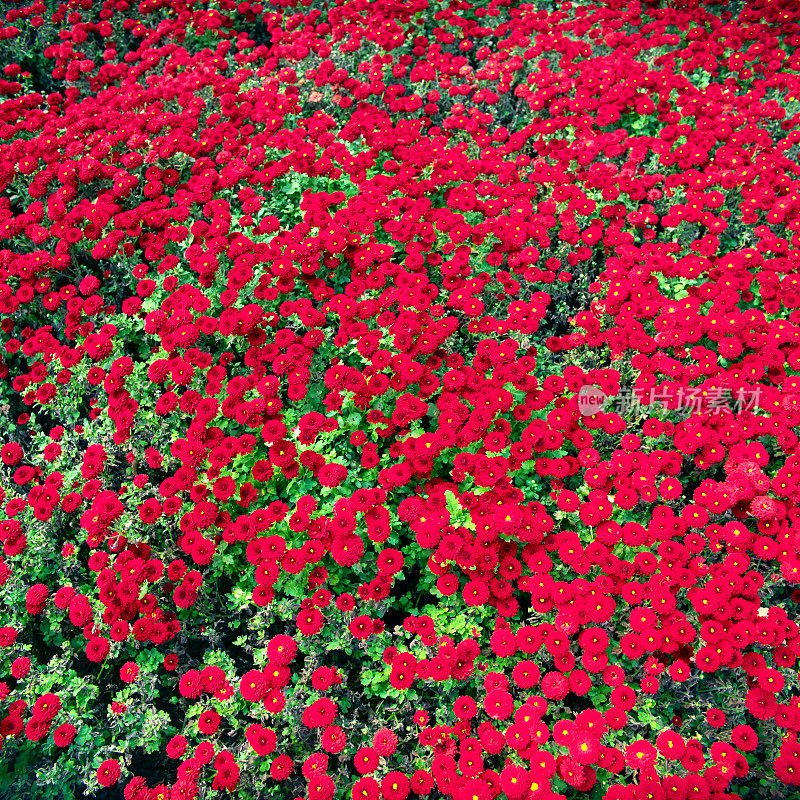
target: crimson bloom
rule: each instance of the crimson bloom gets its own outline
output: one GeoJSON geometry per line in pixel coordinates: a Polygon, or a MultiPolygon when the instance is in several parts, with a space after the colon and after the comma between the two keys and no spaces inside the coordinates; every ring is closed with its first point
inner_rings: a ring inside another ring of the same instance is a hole
{"type": "Polygon", "coordinates": [[[121,769],[118,761],[111,759],[105,759],[97,770],[97,778],[102,787],[109,787],[117,783],[121,775],[121,769]]]}
{"type": "Polygon", "coordinates": [[[276,748],[277,738],[275,733],[272,729],[256,724],[251,724],[246,731],[246,739],[257,755],[262,756],[269,755],[276,748]]]}
{"type": "Polygon", "coordinates": [[[625,753],[625,758],[627,765],[633,769],[642,770],[651,767],[654,763],[658,752],[654,746],[645,740],[637,740],[626,746],[625,753]]]}
{"type": "Polygon", "coordinates": [[[240,679],[239,689],[242,696],[247,702],[258,702],[264,698],[268,690],[266,678],[263,672],[259,670],[250,670],[240,679]]]}
{"type": "Polygon", "coordinates": [[[208,735],[213,735],[219,727],[221,720],[220,716],[214,709],[207,709],[203,711],[198,719],[198,729],[200,733],[208,735]]]}
{"type": "Polygon", "coordinates": [[[53,739],[56,746],[63,748],[68,747],[74,739],[76,734],[76,727],[70,723],[63,723],[53,731],[53,739]]]}
{"type": "Polygon", "coordinates": [[[138,676],[139,672],[139,666],[134,662],[128,660],[120,669],[120,677],[123,682],[129,684],[134,682],[138,676]]]}
{"type": "Polygon", "coordinates": [[[275,780],[280,782],[287,779],[294,769],[294,765],[291,759],[288,755],[282,754],[272,760],[270,767],[270,774],[275,780]]]}
{"type": "Polygon", "coordinates": [[[381,793],[385,800],[405,800],[409,793],[410,789],[410,783],[407,776],[403,773],[398,771],[389,771],[381,782],[381,793]]]}
{"type": "Polygon", "coordinates": [[[326,727],[332,723],[337,713],[338,708],[335,702],[329,698],[324,697],[315,701],[305,709],[302,716],[303,724],[310,728],[321,728],[326,727]]]}
{"type": "Polygon", "coordinates": [[[497,689],[488,693],[484,701],[484,707],[488,715],[495,719],[505,719],[512,713],[514,706],[514,702],[511,694],[506,691],[497,689]]]}

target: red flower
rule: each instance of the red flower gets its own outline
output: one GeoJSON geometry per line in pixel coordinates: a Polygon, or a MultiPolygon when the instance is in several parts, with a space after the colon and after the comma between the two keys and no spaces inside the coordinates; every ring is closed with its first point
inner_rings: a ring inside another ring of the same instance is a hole
{"type": "Polygon", "coordinates": [[[352,800],[377,800],[380,796],[380,786],[372,777],[363,777],[354,783],[351,793],[352,800]]]}
{"type": "Polygon", "coordinates": [[[56,716],[62,707],[62,703],[60,697],[56,694],[49,692],[39,697],[34,704],[32,711],[33,716],[39,717],[49,722],[56,716]]]}
{"type": "Polygon", "coordinates": [[[512,672],[512,677],[516,685],[521,689],[530,689],[538,684],[540,677],[540,669],[533,661],[519,661],[515,666],[512,672]]]}
{"type": "Polygon", "coordinates": [[[422,796],[428,795],[433,789],[435,782],[434,778],[430,773],[425,770],[418,769],[414,772],[409,781],[411,790],[416,794],[422,796]]]}
{"type": "Polygon", "coordinates": [[[220,716],[214,709],[207,709],[203,711],[198,719],[198,729],[202,734],[213,735],[218,730],[221,720],[220,716]]]}
{"type": "Polygon", "coordinates": [[[354,758],[354,765],[356,769],[360,774],[365,775],[373,773],[378,767],[379,763],[379,755],[375,749],[371,747],[363,747],[359,749],[354,758]]]}
{"type": "Polygon", "coordinates": [[[242,696],[247,702],[259,702],[265,697],[268,690],[266,679],[262,671],[258,670],[250,670],[240,679],[239,689],[242,696]]]}
{"type": "Polygon", "coordinates": [[[658,752],[654,746],[645,740],[638,740],[628,745],[625,750],[625,758],[627,765],[633,769],[641,770],[650,768],[654,764],[658,752]]]}
{"type": "Polygon", "coordinates": [[[670,665],[669,670],[670,677],[677,682],[684,682],[691,676],[691,668],[687,662],[680,660],[676,660],[670,665]]]}
{"type": "Polygon", "coordinates": [[[414,681],[417,669],[416,660],[412,654],[404,653],[397,656],[392,663],[392,669],[390,675],[390,685],[397,690],[402,691],[410,688],[414,681]]]}
{"type": "Polygon", "coordinates": [[[713,708],[709,708],[706,713],[706,718],[709,725],[715,728],[721,728],[725,726],[726,722],[726,715],[721,709],[713,708]]]}
{"type": "Polygon", "coordinates": [[[321,468],[317,476],[319,483],[324,487],[334,487],[338,486],[347,478],[348,472],[347,468],[343,465],[335,463],[328,463],[321,468]]]}
{"type": "Polygon", "coordinates": [[[197,670],[189,670],[181,676],[179,683],[179,691],[182,696],[189,699],[199,698],[203,690],[203,683],[201,673],[197,670]]]}
{"type": "Polygon", "coordinates": [[[590,676],[582,670],[574,669],[569,675],[569,687],[571,692],[577,695],[582,696],[590,691],[592,684],[590,676]]]}
{"type": "Polygon", "coordinates": [[[315,669],[311,676],[312,686],[317,692],[326,692],[335,682],[336,671],[332,668],[323,666],[315,669]]]}
{"type": "Polygon", "coordinates": [[[94,637],[87,642],[86,649],[87,658],[91,661],[96,663],[104,660],[107,656],[110,650],[110,644],[108,640],[102,637],[94,637]]]}
{"type": "Polygon", "coordinates": [[[207,692],[214,693],[224,686],[226,682],[226,678],[225,671],[221,668],[215,665],[208,665],[201,671],[201,678],[203,682],[203,690],[207,692]]]}
{"type": "Polygon", "coordinates": [[[19,657],[12,662],[11,671],[13,677],[19,680],[25,677],[30,672],[31,662],[30,658],[24,657],[19,657]]]}
{"type": "Polygon", "coordinates": [[[398,741],[397,736],[390,730],[386,728],[381,728],[373,735],[373,746],[381,757],[387,758],[395,752],[398,741]]]}
{"type": "Polygon", "coordinates": [[[627,686],[618,686],[612,691],[611,700],[612,705],[624,711],[630,711],[636,703],[636,694],[633,689],[627,686]]]}
{"type": "Polygon", "coordinates": [[[3,445],[0,449],[0,459],[7,465],[11,466],[17,464],[22,458],[24,454],[22,447],[18,444],[14,442],[10,442],[3,445]]]}
{"type": "Polygon", "coordinates": [[[514,764],[510,764],[505,767],[500,775],[500,783],[502,788],[509,800],[513,800],[523,797],[526,793],[530,785],[531,779],[531,775],[522,767],[514,764]]]}
{"type": "Polygon", "coordinates": [[[350,567],[355,565],[362,557],[365,549],[363,541],[360,536],[356,535],[336,536],[331,547],[331,554],[336,563],[344,567],[350,567]]]}
{"type": "Polygon", "coordinates": [[[331,800],[335,792],[335,785],[333,779],[329,776],[325,774],[319,774],[311,777],[309,781],[308,790],[308,794],[309,800],[331,800]]]}
{"type": "Polygon", "coordinates": [[[270,774],[272,778],[278,781],[282,781],[288,778],[294,770],[294,764],[288,755],[283,754],[276,757],[272,762],[270,766],[270,774]]]}
{"type": "Polygon", "coordinates": [[[357,639],[362,640],[369,638],[374,632],[372,618],[367,615],[360,615],[353,618],[349,625],[349,630],[352,636],[357,639]]]}
{"type": "Polygon", "coordinates": [[[738,725],[733,728],[731,732],[731,740],[734,745],[741,750],[748,752],[754,750],[758,744],[758,737],[753,728],[747,725],[738,725]]]}
{"type": "Polygon", "coordinates": [[[570,691],[570,686],[568,678],[560,672],[548,672],[541,678],[541,691],[548,699],[559,700],[563,700],[570,691]]]}
{"type": "Polygon", "coordinates": [[[352,611],[355,607],[355,599],[350,593],[344,593],[337,597],[335,602],[337,609],[343,612],[352,611]]]}
{"type": "Polygon", "coordinates": [[[162,511],[162,505],[154,498],[149,498],[140,505],[138,510],[138,514],[141,521],[146,524],[152,524],[156,522],[161,515],[162,511]]]}
{"type": "Polygon", "coordinates": [[[489,716],[495,719],[505,719],[512,713],[514,706],[514,702],[512,697],[507,691],[496,689],[488,693],[484,701],[484,709],[489,716]]]}
{"type": "Polygon", "coordinates": [[[47,735],[50,727],[51,721],[41,717],[33,716],[26,725],[25,730],[26,738],[31,741],[39,741],[47,735]]]}
{"type": "Polygon", "coordinates": [[[285,706],[286,702],[286,698],[282,691],[278,689],[270,689],[263,701],[264,707],[267,712],[273,714],[277,714],[281,712],[285,706]]]}
{"type": "Polygon", "coordinates": [[[129,684],[134,682],[138,676],[139,672],[139,666],[134,662],[128,660],[120,669],[120,677],[123,682],[129,684]]]}
{"type": "Polygon", "coordinates": [[[557,506],[561,511],[570,512],[577,510],[580,506],[580,498],[574,491],[562,490],[559,495],[557,501],[557,506]]]}
{"type": "Polygon", "coordinates": [[[338,711],[336,703],[329,698],[324,697],[315,701],[305,709],[302,716],[303,724],[310,728],[321,728],[326,727],[332,723],[338,711]]]}
{"type": "Polygon", "coordinates": [[[669,760],[679,760],[685,751],[686,747],[685,741],[681,735],[676,732],[669,730],[665,730],[660,733],[656,739],[656,746],[658,750],[663,756],[669,760]]]}
{"type": "Polygon", "coordinates": [[[29,588],[26,597],[26,609],[29,614],[34,615],[38,615],[43,611],[48,595],[48,590],[46,585],[42,584],[35,584],[29,588]]]}
{"type": "Polygon", "coordinates": [[[325,623],[325,619],[321,612],[315,608],[308,608],[310,609],[301,610],[297,616],[296,621],[297,626],[301,634],[305,636],[311,636],[315,635],[321,631],[325,623]]]}
{"type": "Polygon", "coordinates": [[[106,759],[100,766],[97,771],[97,778],[99,783],[105,787],[109,787],[117,783],[121,774],[121,769],[119,763],[113,759],[106,759]]]}
{"type": "Polygon", "coordinates": [[[473,607],[480,606],[487,602],[490,596],[490,590],[487,584],[481,580],[471,580],[462,588],[462,595],[466,604],[473,607]]]}
{"type": "Polygon", "coordinates": [[[466,696],[461,696],[453,703],[453,711],[456,716],[457,717],[462,720],[474,718],[477,712],[477,704],[473,698],[466,696]]]}
{"type": "Polygon", "coordinates": [[[321,742],[323,749],[332,754],[340,753],[345,747],[347,742],[347,738],[342,728],[336,725],[330,725],[323,733],[321,742]]]}
{"type": "Polygon", "coordinates": [[[768,719],[774,715],[778,707],[777,701],[774,694],[758,686],[748,689],[745,700],[745,704],[748,711],[756,718],[762,720],[768,719]]]}
{"type": "Polygon", "coordinates": [[[75,726],[70,723],[64,723],[53,731],[53,737],[55,745],[62,748],[69,746],[75,738],[76,732],[75,726]]]}
{"type": "Polygon", "coordinates": [[[774,765],[775,775],[781,782],[791,785],[800,785],[800,758],[792,755],[781,755],[775,760],[774,765]]]}
{"type": "Polygon", "coordinates": [[[270,604],[274,597],[275,591],[271,585],[265,584],[258,584],[253,591],[252,596],[254,604],[260,607],[264,607],[270,604]]]}
{"type": "Polygon", "coordinates": [[[267,653],[269,658],[272,663],[280,665],[287,665],[291,663],[297,652],[298,648],[297,644],[293,638],[283,634],[279,634],[271,639],[267,646],[267,653]]]}
{"type": "Polygon", "coordinates": [[[216,774],[212,783],[212,789],[221,790],[233,791],[238,783],[240,772],[239,768],[232,755],[229,751],[221,751],[215,759],[214,764],[216,774]]]}
{"type": "Polygon", "coordinates": [[[273,752],[276,746],[277,740],[276,734],[272,729],[256,724],[251,724],[246,731],[246,737],[249,743],[258,756],[263,756],[268,755],[273,752]]]}
{"type": "Polygon", "coordinates": [[[391,771],[385,776],[381,782],[381,791],[382,795],[385,800],[405,800],[409,793],[410,785],[408,778],[404,773],[397,771],[391,771]]]}
{"type": "Polygon", "coordinates": [[[166,753],[170,758],[177,759],[182,758],[186,751],[188,742],[187,737],[180,735],[174,735],[166,745],[166,753]]]}

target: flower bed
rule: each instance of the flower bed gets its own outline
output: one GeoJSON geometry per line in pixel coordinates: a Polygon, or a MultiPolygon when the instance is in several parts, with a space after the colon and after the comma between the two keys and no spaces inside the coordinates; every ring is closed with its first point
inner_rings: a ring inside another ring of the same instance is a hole
{"type": "Polygon", "coordinates": [[[800,125],[800,33],[794,3],[586,3],[363,0],[287,2],[72,0],[11,7],[0,29],[0,407],[0,797],[171,800],[208,797],[403,800],[410,795],[465,800],[788,798],[800,791],[798,478],[800,406],[800,125]]]}

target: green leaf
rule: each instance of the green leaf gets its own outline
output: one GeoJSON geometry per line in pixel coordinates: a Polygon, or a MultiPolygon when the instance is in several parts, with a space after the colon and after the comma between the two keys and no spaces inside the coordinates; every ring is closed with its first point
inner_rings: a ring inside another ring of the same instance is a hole
{"type": "Polygon", "coordinates": [[[451,517],[451,522],[455,517],[460,517],[463,512],[463,510],[455,495],[452,491],[448,490],[445,494],[446,505],[451,517]]]}

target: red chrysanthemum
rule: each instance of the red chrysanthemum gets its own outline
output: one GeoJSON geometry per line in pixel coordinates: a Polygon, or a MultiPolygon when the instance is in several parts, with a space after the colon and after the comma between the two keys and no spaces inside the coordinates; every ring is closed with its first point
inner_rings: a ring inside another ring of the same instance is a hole
{"type": "Polygon", "coordinates": [[[213,735],[218,730],[221,720],[220,716],[214,709],[207,709],[203,711],[198,719],[198,729],[202,734],[209,735],[213,735]]]}
{"type": "Polygon", "coordinates": [[[630,768],[639,770],[648,769],[654,764],[658,752],[654,746],[645,740],[637,740],[629,744],[625,749],[625,759],[626,763],[630,768]]]}
{"type": "Polygon", "coordinates": [[[96,663],[104,660],[107,656],[110,650],[110,642],[103,637],[94,637],[87,642],[86,649],[87,658],[91,661],[96,663]]]}
{"type": "Polygon", "coordinates": [[[523,767],[513,764],[508,764],[503,770],[500,776],[500,784],[507,797],[511,800],[516,800],[523,797],[528,790],[531,780],[531,776],[523,767]]]}
{"type": "Polygon", "coordinates": [[[297,652],[298,648],[297,644],[293,638],[287,635],[279,634],[271,639],[267,645],[267,655],[272,663],[280,665],[287,665],[291,663],[297,652]]]}
{"type": "Polygon", "coordinates": [[[676,732],[669,730],[665,730],[660,733],[656,739],[656,746],[661,755],[670,760],[679,760],[685,751],[686,747],[685,741],[681,735],[676,732]]]}
{"type": "Polygon", "coordinates": [[[69,746],[75,738],[76,732],[75,726],[70,723],[64,723],[53,730],[53,737],[55,745],[62,748],[69,746]]]}
{"type": "Polygon", "coordinates": [[[569,679],[563,673],[552,671],[545,674],[541,679],[541,691],[548,699],[559,700],[563,700],[570,691],[569,679]]]}
{"type": "Polygon", "coordinates": [[[270,775],[277,781],[281,781],[286,780],[293,771],[294,765],[291,759],[288,755],[283,754],[276,757],[272,762],[270,766],[270,775]]]}
{"type": "Polygon", "coordinates": [[[432,774],[425,770],[417,769],[410,778],[410,787],[413,792],[420,796],[428,795],[432,790],[435,784],[435,780],[432,774]]]}
{"type": "Polygon", "coordinates": [[[275,733],[272,729],[256,724],[251,724],[247,729],[245,733],[248,742],[257,755],[262,756],[268,755],[274,751],[277,743],[277,738],[275,733]]]}
{"type": "Polygon", "coordinates": [[[387,758],[395,752],[398,741],[396,734],[387,728],[381,728],[373,735],[373,746],[381,757],[387,758]]]}
{"type": "Polygon", "coordinates": [[[331,488],[338,486],[347,478],[348,471],[346,466],[335,463],[328,463],[321,468],[317,476],[318,481],[322,486],[331,488]]]}
{"type": "Polygon", "coordinates": [[[321,743],[324,750],[332,754],[338,754],[343,750],[347,742],[347,738],[343,729],[336,725],[329,725],[322,734],[322,739],[321,743]]]}
{"type": "Polygon", "coordinates": [[[123,682],[129,684],[134,682],[138,676],[139,672],[139,666],[134,662],[128,660],[120,669],[120,677],[123,682]]]}
{"type": "Polygon", "coordinates": [[[181,759],[187,751],[188,741],[186,737],[182,735],[174,735],[167,744],[165,750],[167,756],[173,759],[181,759]]]}
{"type": "Polygon", "coordinates": [[[360,774],[365,775],[371,774],[378,768],[379,762],[379,755],[375,749],[371,747],[363,747],[359,749],[354,758],[354,764],[355,768],[360,774]]]}
{"type": "Polygon", "coordinates": [[[58,714],[62,706],[62,702],[59,696],[54,693],[49,692],[40,696],[33,705],[32,712],[33,716],[41,718],[49,722],[58,714]]]}
{"type": "Polygon", "coordinates": [[[119,763],[113,759],[106,759],[100,766],[97,771],[97,778],[102,787],[109,787],[117,783],[121,775],[121,769],[119,763]]]}
{"type": "Polygon", "coordinates": [[[332,723],[338,710],[336,703],[329,698],[324,697],[315,701],[304,710],[302,718],[303,724],[310,728],[321,728],[326,727],[332,723]]]}
{"type": "Polygon", "coordinates": [[[505,719],[512,713],[514,706],[514,702],[511,694],[503,690],[496,689],[488,693],[484,701],[484,708],[489,716],[495,719],[505,719]]]}
{"type": "Polygon", "coordinates": [[[397,771],[389,771],[381,782],[381,789],[382,797],[386,800],[405,800],[409,793],[410,785],[408,778],[404,773],[397,771]]]}
{"type": "Polygon", "coordinates": [[[190,699],[198,698],[202,694],[203,684],[200,670],[189,670],[181,676],[179,683],[179,692],[181,696],[190,699]]]}
{"type": "Polygon", "coordinates": [[[325,619],[321,612],[315,608],[308,608],[299,612],[296,619],[296,622],[299,632],[305,636],[311,636],[315,635],[321,631],[325,623],[325,619]]]}
{"type": "Polygon", "coordinates": [[[731,732],[731,741],[740,750],[747,752],[754,750],[758,745],[758,736],[753,728],[748,725],[738,725],[733,728],[731,732]]]}
{"type": "Polygon", "coordinates": [[[377,800],[380,796],[380,786],[375,779],[368,776],[365,776],[356,781],[352,788],[351,793],[352,800],[377,800]]]}
{"type": "Polygon", "coordinates": [[[521,660],[515,666],[512,672],[512,678],[515,684],[521,689],[531,689],[539,683],[540,677],[540,670],[537,664],[532,661],[521,660]]]}
{"type": "Polygon", "coordinates": [[[570,756],[581,765],[589,765],[596,762],[599,757],[601,749],[600,739],[595,736],[584,731],[578,730],[572,732],[568,740],[568,744],[570,756]]]}
{"type": "Polygon", "coordinates": [[[240,679],[239,689],[242,696],[247,702],[259,702],[265,697],[268,689],[267,681],[262,671],[258,670],[250,670],[240,679]]]}

